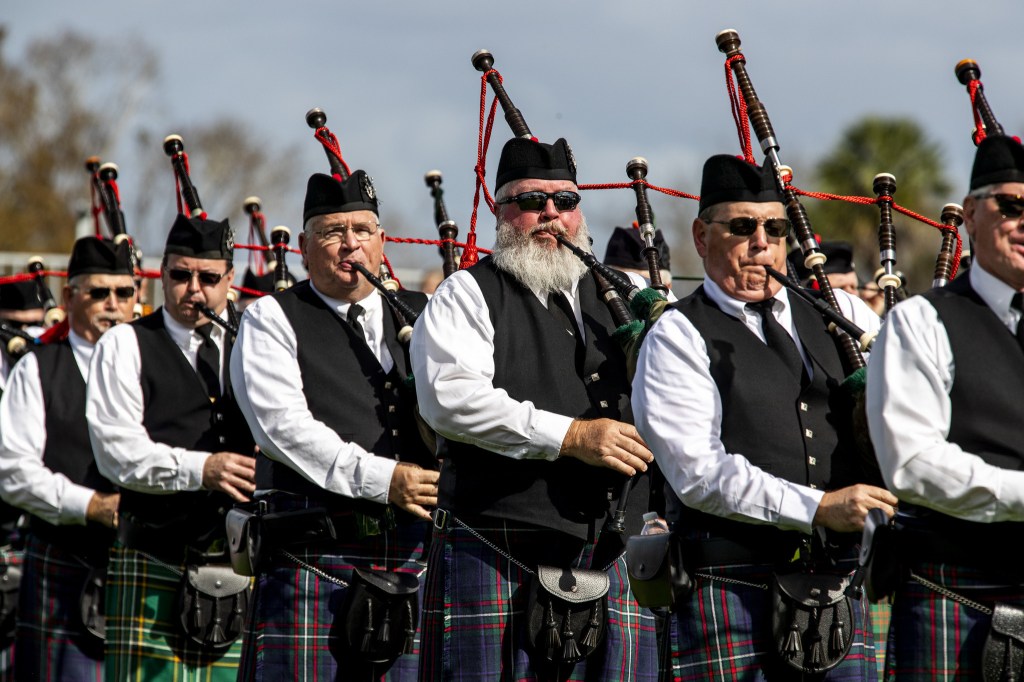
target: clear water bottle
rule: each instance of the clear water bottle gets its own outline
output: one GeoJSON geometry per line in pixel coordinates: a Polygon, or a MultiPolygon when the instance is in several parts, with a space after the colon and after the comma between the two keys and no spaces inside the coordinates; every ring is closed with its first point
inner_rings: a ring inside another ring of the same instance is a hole
{"type": "Polygon", "coordinates": [[[650,535],[664,533],[668,533],[669,529],[665,520],[660,518],[656,512],[648,512],[643,515],[644,524],[641,531],[641,535],[650,535]]]}

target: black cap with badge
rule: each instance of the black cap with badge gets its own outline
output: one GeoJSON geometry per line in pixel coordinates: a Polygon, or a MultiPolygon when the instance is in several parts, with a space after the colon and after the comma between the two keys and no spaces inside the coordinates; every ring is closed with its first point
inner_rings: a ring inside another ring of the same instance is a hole
{"type": "Polygon", "coordinates": [[[566,180],[577,183],[576,161],[571,148],[564,138],[560,138],[552,144],[541,143],[528,138],[512,138],[504,145],[500,157],[494,186],[498,188],[510,181],[526,178],[545,180],[566,180]]]}
{"type": "Polygon", "coordinates": [[[126,238],[115,244],[112,240],[91,236],[86,236],[77,240],[74,244],[67,268],[67,278],[70,279],[81,274],[121,274],[134,275],[131,253],[131,248],[126,238]]]}
{"type": "Polygon", "coordinates": [[[340,182],[330,175],[315,173],[308,180],[303,212],[303,223],[310,218],[320,215],[367,210],[379,215],[377,195],[371,177],[362,170],[354,170],[348,178],[340,182]]]}
{"type": "Polygon", "coordinates": [[[767,162],[760,168],[732,155],[722,154],[709,157],[703,167],[699,207],[699,212],[715,204],[726,202],[748,202],[763,203],[784,201],[779,191],[773,170],[767,162]]]}
{"type": "Polygon", "coordinates": [[[234,233],[227,220],[219,221],[205,220],[198,217],[192,218],[179,214],[169,232],[164,250],[165,254],[172,254],[203,259],[223,259],[232,262],[234,254],[234,233]]]}

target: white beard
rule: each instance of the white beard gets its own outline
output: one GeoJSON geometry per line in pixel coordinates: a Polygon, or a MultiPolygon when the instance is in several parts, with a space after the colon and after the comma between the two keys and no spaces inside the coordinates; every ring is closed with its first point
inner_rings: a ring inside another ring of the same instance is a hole
{"type": "MultiPolygon", "coordinates": [[[[542,293],[560,290],[569,290],[589,269],[579,258],[565,247],[549,248],[535,241],[531,234],[524,234],[505,221],[499,221],[496,230],[496,243],[492,253],[492,258],[497,268],[509,274],[522,284],[533,291],[542,293]]],[[[587,252],[591,252],[591,240],[585,219],[581,219],[576,237],[569,241],[587,252]]],[[[535,227],[533,231],[547,230],[566,236],[565,230],[558,223],[544,223],[535,227]]]]}

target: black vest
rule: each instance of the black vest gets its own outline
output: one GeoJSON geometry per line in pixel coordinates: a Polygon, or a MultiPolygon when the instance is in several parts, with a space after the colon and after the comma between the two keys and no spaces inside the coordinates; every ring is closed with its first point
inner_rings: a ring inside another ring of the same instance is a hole
{"type": "MultiPolygon", "coordinates": [[[[742,321],[722,311],[701,288],[672,306],[685,315],[703,337],[710,361],[710,370],[722,401],[721,439],[727,452],[742,455],[757,467],[784,480],[825,490],[836,489],[857,482],[852,444],[837,437],[838,421],[850,418],[837,410],[833,392],[845,377],[840,354],[819,313],[795,295],[788,298],[800,340],[813,368],[813,378],[804,387],[783,363],[742,321]]],[[[669,519],[685,527],[724,536],[743,543],[799,542],[800,534],[765,525],[729,520],[684,507],[677,509],[678,517],[669,519]]]]}
{"type": "MultiPolygon", "coordinates": [[[[86,384],[76,361],[70,342],[66,341],[40,346],[34,351],[38,364],[45,414],[46,444],[43,455],[43,463],[51,471],[65,475],[71,482],[101,492],[114,492],[114,485],[99,473],[92,451],[85,414],[86,407],[86,384]]],[[[90,524],[83,528],[77,525],[57,527],[34,516],[31,520],[32,532],[41,538],[75,551],[88,548],[100,549],[109,546],[114,535],[106,528],[90,524]]]]}
{"type": "MultiPolygon", "coordinates": [[[[575,367],[576,341],[530,290],[509,275],[497,269],[489,257],[468,270],[482,291],[494,330],[494,389],[504,389],[513,400],[531,402],[539,409],[574,418],[591,419],[602,417],[632,423],[624,354],[610,334],[616,328],[589,275],[579,282],[586,351],[581,373],[575,367]]],[[[466,517],[479,516],[511,520],[557,530],[582,539],[593,538],[615,506],[625,478],[621,474],[567,457],[551,461],[517,460],[463,443],[449,441],[440,481],[439,506],[466,517]]],[[[649,501],[649,477],[637,476],[629,499],[628,532],[638,532],[649,501]]]]}
{"type": "MultiPolygon", "coordinates": [[[[164,326],[162,308],[131,323],[137,337],[141,361],[140,380],[144,404],[143,425],[153,441],[176,447],[208,452],[225,451],[250,455],[255,447],[252,436],[231,392],[230,382],[225,382],[223,397],[212,403],[200,378],[181,350],[173,341],[164,326]]],[[[168,526],[167,533],[199,539],[214,532],[224,535],[223,515],[233,502],[221,492],[200,491],[165,494],[147,494],[123,489],[120,508],[148,525],[168,526]]],[[[230,343],[225,343],[225,360],[230,353],[230,343]]]]}
{"type": "MultiPolygon", "coordinates": [[[[389,305],[384,301],[383,337],[394,361],[391,371],[385,372],[363,336],[359,334],[318,296],[307,280],[275,295],[295,334],[303,390],[309,410],[315,418],[337,433],[342,440],[354,443],[375,455],[436,469],[438,463],[420,438],[415,419],[415,390],[409,381],[410,365],[407,349],[397,340],[398,329],[389,305]]],[[[257,487],[303,494],[335,510],[357,509],[365,513],[378,514],[384,511],[383,505],[333,495],[310,482],[289,466],[261,454],[257,458],[257,487]]],[[[425,308],[427,297],[419,292],[401,290],[396,295],[418,313],[425,308]]]]}
{"type": "MultiPolygon", "coordinates": [[[[922,295],[935,308],[948,336],[956,366],[950,395],[952,417],[947,439],[993,466],[1010,470],[1021,470],[1024,466],[1024,438],[1021,433],[1024,415],[1024,355],[1014,335],[971,287],[969,276],[964,276],[941,288],[933,289],[922,295]]],[[[1008,537],[1024,537],[1024,522],[1007,522],[990,524],[962,521],[934,511],[928,513],[932,526],[941,532],[948,528],[951,538],[992,538],[993,548],[1004,547],[1008,537]]]]}

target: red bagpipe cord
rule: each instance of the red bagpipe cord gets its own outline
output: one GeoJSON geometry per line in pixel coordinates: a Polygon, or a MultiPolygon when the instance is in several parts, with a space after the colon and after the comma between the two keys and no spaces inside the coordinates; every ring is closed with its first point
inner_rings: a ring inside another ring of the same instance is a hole
{"type": "Polygon", "coordinates": [[[481,88],[477,156],[476,164],[474,168],[475,180],[475,189],[469,231],[467,235],[466,244],[460,259],[460,269],[465,269],[477,263],[479,259],[478,248],[476,244],[476,230],[481,190],[490,211],[495,213],[495,203],[487,187],[485,179],[486,171],[486,156],[490,141],[498,100],[494,96],[488,115],[486,102],[487,94],[487,76],[493,73],[501,82],[503,77],[496,70],[492,69],[483,74],[481,78],[481,88]]]}
{"type": "Polygon", "coordinates": [[[753,165],[757,165],[753,155],[750,129],[746,103],[741,91],[735,86],[731,65],[734,60],[744,60],[743,55],[739,53],[725,60],[725,73],[727,89],[729,94],[731,111],[736,125],[744,160],[753,165]]]}
{"type": "MultiPolygon", "coordinates": [[[[351,172],[350,168],[343,158],[338,138],[325,126],[316,129],[313,136],[322,144],[329,154],[337,159],[345,171],[346,175],[350,176],[351,172]]],[[[338,173],[332,173],[332,176],[338,181],[342,183],[343,179],[338,173]]]]}

